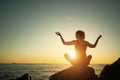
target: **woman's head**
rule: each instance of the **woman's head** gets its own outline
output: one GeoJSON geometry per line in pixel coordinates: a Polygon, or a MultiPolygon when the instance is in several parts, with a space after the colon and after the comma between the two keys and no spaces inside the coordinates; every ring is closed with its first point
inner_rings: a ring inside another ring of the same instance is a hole
{"type": "Polygon", "coordinates": [[[80,30],[79,30],[77,31],[76,32],[76,38],[79,39],[83,39],[81,40],[85,39],[85,32],[80,30]]]}

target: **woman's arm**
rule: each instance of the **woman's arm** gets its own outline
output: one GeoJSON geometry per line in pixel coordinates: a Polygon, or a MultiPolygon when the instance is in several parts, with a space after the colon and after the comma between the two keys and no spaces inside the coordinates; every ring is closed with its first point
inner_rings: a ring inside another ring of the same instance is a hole
{"type": "Polygon", "coordinates": [[[68,41],[66,42],[63,38],[61,34],[62,33],[56,32],[55,32],[59,37],[60,35],[61,40],[64,45],[74,45],[75,43],[75,41],[68,41]]]}
{"type": "Polygon", "coordinates": [[[101,34],[96,40],[94,44],[92,44],[88,43],[88,47],[93,48],[95,48],[98,43],[99,39],[103,36],[101,34]]]}

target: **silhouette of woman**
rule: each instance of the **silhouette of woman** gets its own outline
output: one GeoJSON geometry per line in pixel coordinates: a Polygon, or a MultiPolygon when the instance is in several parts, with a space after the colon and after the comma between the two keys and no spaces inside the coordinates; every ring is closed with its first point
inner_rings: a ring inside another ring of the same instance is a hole
{"type": "Polygon", "coordinates": [[[90,61],[92,57],[91,55],[87,56],[86,55],[86,51],[87,47],[94,48],[95,48],[99,40],[102,36],[101,34],[96,40],[94,44],[88,43],[90,42],[83,40],[85,39],[85,35],[84,31],[79,30],[77,31],[76,32],[76,40],[70,41],[65,41],[62,36],[61,33],[57,32],[56,33],[59,37],[60,35],[61,40],[64,45],[74,45],[76,53],[76,57],[77,58],[73,59],[67,54],[64,55],[65,58],[73,65],[77,66],[81,66],[81,65],[85,66],[89,65],[90,61]]]}

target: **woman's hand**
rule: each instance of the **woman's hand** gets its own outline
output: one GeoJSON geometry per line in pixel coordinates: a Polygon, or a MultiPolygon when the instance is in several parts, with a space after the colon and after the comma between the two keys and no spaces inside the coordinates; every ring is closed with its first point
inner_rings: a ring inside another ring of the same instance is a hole
{"type": "Polygon", "coordinates": [[[54,32],[59,36],[61,36],[61,33],[59,32],[54,32]]]}

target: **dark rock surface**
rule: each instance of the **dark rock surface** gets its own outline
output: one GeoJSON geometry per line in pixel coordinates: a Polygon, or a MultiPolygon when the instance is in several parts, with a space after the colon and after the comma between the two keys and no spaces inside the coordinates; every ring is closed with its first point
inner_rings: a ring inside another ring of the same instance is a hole
{"type": "Polygon", "coordinates": [[[97,79],[97,75],[95,73],[94,69],[91,67],[80,67],[82,68],[73,66],[69,68],[64,70],[52,75],[53,76],[50,76],[49,80],[96,80],[97,79]]]}
{"type": "Polygon", "coordinates": [[[20,77],[16,79],[10,79],[13,80],[35,80],[27,73],[25,74],[20,77]]]}
{"type": "Polygon", "coordinates": [[[84,67],[80,67],[82,68],[73,66],[69,68],[54,74],[50,76],[49,80],[120,80],[120,57],[119,59],[112,63],[113,64],[107,65],[105,66],[101,72],[99,77],[96,75],[94,69],[91,67],[86,67],[88,66],[84,67]]]}
{"type": "Polygon", "coordinates": [[[103,69],[98,79],[99,80],[120,80],[120,57],[119,59],[114,62],[114,63],[110,65],[106,65],[103,69]]]}

